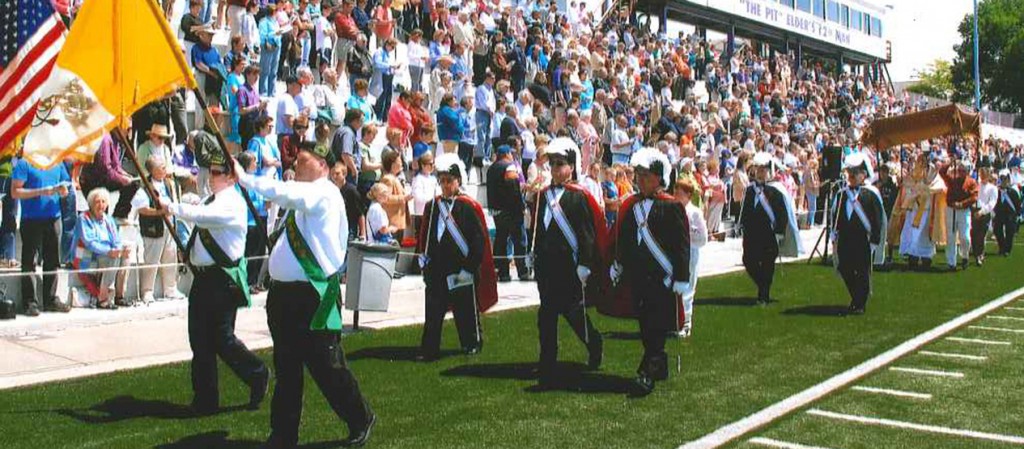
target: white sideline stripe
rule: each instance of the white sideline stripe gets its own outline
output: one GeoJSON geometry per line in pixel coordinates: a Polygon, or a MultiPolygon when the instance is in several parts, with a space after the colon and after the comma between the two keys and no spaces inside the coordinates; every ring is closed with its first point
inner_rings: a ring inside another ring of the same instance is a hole
{"type": "MultiPolygon", "coordinates": [[[[730,442],[773,421],[804,407],[821,398],[856,381],[865,376],[903,357],[973,321],[1012,302],[1024,293],[1024,286],[999,297],[975,309],[921,334],[903,343],[848,370],[746,417],[718,429],[694,441],[682,445],[679,449],[694,449],[715,448],[730,442]]],[[[1010,344],[1008,342],[994,344],[1010,344]]]]}
{"type": "Polygon", "coordinates": [[[1024,307],[1013,307],[1009,306],[1004,308],[1007,310],[1022,311],[1024,311],[1024,307]]]}
{"type": "Polygon", "coordinates": [[[807,414],[828,418],[871,425],[892,427],[946,435],[1024,445],[1024,437],[957,429],[939,426],[928,425],[884,419],[844,414],[815,409],[807,410],[807,414]]]}
{"type": "Polygon", "coordinates": [[[968,338],[954,337],[948,337],[947,340],[951,341],[967,343],[973,343],[989,345],[1011,345],[1011,342],[1006,341],[1002,341],[988,340],[968,338]]]}
{"type": "Polygon", "coordinates": [[[970,329],[981,330],[1002,332],[1011,333],[1019,333],[1024,334],[1024,329],[1015,329],[995,327],[973,325],[968,327],[970,329]]]}
{"type": "Polygon", "coordinates": [[[1024,321],[1024,317],[1017,317],[1001,315],[992,315],[987,317],[987,318],[1003,320],[1022,321],[1024,321]]]}
{"type": "Polygon", "coordinates": [[[768,438],[756,437],[747,441],[752,444],[765,446],[784,449],[829,449],[823,447],[815,446],[811,446],[788,442],[768,438]]]}
{"type": "Polygon", "coordinates": [[[927,375],[943,377],[963,378],[964,374],[960,372],[956,372],[936,370],[932,370],[904,367],[891,367],[890,370],[893,371],[915,374],[927,375]]]}
{"type": "Polygon", "coordinates": [[[951,353],[928,351],[921,351],[917,354],[930,356],[961,359],[979,361],[984,361],[989,358],[986,356],[980,356],[963,354],[955,353],[951,353]]]}
{"type": "Polygon", "coordinates": [[[850,388],[853,390],[870,393],[889,395],[893,396],[928,400],[932,398],[932,394],[910,392],[904,391],[871,387],[861,386],[854,386],[850,388]]]}

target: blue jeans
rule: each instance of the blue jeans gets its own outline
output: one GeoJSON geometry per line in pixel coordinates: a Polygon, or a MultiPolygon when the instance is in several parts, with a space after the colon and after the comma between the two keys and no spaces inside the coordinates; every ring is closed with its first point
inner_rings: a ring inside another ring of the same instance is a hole
{"type": "Polygon", "coordinates": [[[491,127],[492,115],[487,112],[478,110],[474,113],[477,127],[477,141],[475,157],[478,158],[489,159],[491,154],[491,127]]]}
{"type": "Polygon", "coordinates": [[[18,214],[19,202],[11,197],[11,178],[0,178],[0,192],[4,195],[2,201],[2,218],[0,218],[0,260],[15,260],[16,256],[16,238],[15,233],[17,229],[17,225],[16,218],[18,214]]]}
{"type": "Polygon", "coordinates": [[[809,193],[807,193],[806,196],[808,204],[807,208],[808,212],[808,223],[811,225],[815,225],[817,220],[816,219],[816,209],[817,195],[809,193]]]}
{"type": "Polygon", "coordinates": [[[260,60],[260,71],[258,88],[261,96],[266,97],[273,97],[277,79],[277,74],[280,56],[280,46],[271,50],[264,47],[261,53],[260,60]]]}
{"type": "Polygon", "coordinates": [[[201,13],[202,23],[208,23],[211,21],[213,9],[216,5],[216,0],[203,0],[203,7],[201,13]]]}
{"type": "Polygon", "coordinates": [[[383,122],[387,122],[387,116],[392,103],[393,85],[394,74],[381,74],[382,84],[382,91],[380,95],[377,99],[374,108],[376,114],[379,121],[383,122]]]}

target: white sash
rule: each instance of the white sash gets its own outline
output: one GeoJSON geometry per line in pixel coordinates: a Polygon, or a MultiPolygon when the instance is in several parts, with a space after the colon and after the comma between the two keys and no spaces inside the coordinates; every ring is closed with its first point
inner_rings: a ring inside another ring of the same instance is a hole
{"type": "Polygon", "coordinates": [[[756,198],[758,202],[765,211],[768,217],[773,228],[774,228],[776,218],[774,212],[767,199],[762,188],[755,187],[756,194],[756,198]]]}
{"type": "Polygon", "coordinates": [[[568,220],[554,195],[553,189],[548,189],[546,193],[547,201],[547,208],[552,217],[555,221],[562,232],[566,240],[573,252],[574,261],[578,262],[578,241],[574,232],[568,220]]]}
{"type": "Polygon", "coordinates": [[[639,233],[648,250],[657,262],[665,272],[664,285],[670,288],[672,281],[672,276],[674,272],[672,265],[667,256],[663,250],[654,238],[647,225],[647,216],[651,210],[643,211],[642,201],[635,203],[633,209],[639,233]]]}
{"type": "MultiPolygon", "coordinates": [[[[451,215],[451,208],[443,201],[439,201],[439,217],[443,222],[450,235],[464,257],[468,257],[469,253],[469,249],[468,244],[451,215]]],[[[439,242],[443,235],[439,228],[438,237],[439,242]]]]}
{"type": "Polygon", "coordinates": [[[859,192],[857,196],[850,195],[854,192],[848,190],[847,195],[849,199],[848,204],[852,203],[853,210],[857,215],[862,223],[868,234],[870,236],[872,232],[872,227],[870,221],[867,216],[859,200],[859,192]]]}

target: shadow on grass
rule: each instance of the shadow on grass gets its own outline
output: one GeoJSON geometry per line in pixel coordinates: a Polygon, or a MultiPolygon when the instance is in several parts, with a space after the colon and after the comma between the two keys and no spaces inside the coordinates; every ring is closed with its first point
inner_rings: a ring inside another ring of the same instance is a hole
{"type": "Polygon", "coordinates": [[[713,306],[736,307],[757,307],[757,298],[719,297],[717,298],[712,298],[694,299],[694,306],[713,306]]]}
{"type": "MultiPolygon", "coordinates": [[[[256,449],[262,447],[263,442],[252,440],[232,440],[228,439],[229,432],[225,431],[212,431],[189,436],[175,442],[156,446],[153,449],[195,449],[199,448],[234,449],[256,449]]],[[[341,441],[331,441],[305,444],[298,447],[301,449],[331,449],[340,447],[341,441]]]]}
{"type": "MultiPolygon", "coordinates": [[[[596,372],[588,371],[584,364],[575,362],[568,362],[558,364],[560,375],[556,381],[543,387],[536,385],[525,388],[524,391],[532,393],[559,391],[567,392],[625,394],[632,392],[632,381],[624,377],[596,372]]],[[[490,379],[529,380],[538,381],[537,363],[498,363],[496,364],[471,364],[458,366],[442,372],[443,376],[464,377],[470,377],[490,379]]]]}
{"type": "Polygon", "coordinates": [[[641,340],[641,336],[639,332],[628,332],[614,331],[610,332],[601,333],[604,338],[617,340],[632,340],[637,341],[641,340]]]}
{"type": "Polygon", "coordinates": [[[849,309],[848,306],[834,305],[809,305],[811,306],[806,306],[787,309],[781,313],[784,315],[796,315],[819,316],[825,316],[844,317],[847,313],[849,309]]]}
{"type": "MultiPolygon", "coordinates": [[[[345,355],[348,360],[370,359],[375,359],[393,361],[415,361],[420,352],[419,346],[383,346],[377,347],[364,348],[345,355]]],[[[440,354],[441,358],[462,354],[461,350],[441,350],[440,354]]]]}
{"type": "MultiPolygon", "coordinates": [[[[70,417],[84,423],[93,424],[111,423],[140,418],[175,419],[187,419],[198,418],[187,405],[176,404],[162,400],[144,400],[129,396],[119,396],[107,400],[86,409],[58,409],[57,413],[70,417]]],[[[222,407],[216,414],[227,413],[245,409],[243,405],[228,407],[222,407]]]]}

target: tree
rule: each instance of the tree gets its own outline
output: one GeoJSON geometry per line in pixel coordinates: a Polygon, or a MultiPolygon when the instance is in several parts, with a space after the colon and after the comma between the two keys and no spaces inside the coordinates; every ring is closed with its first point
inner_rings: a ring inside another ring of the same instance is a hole
{"type": "Polygon", "coordinates": [[[938,59],[929,65],[928,69],[921,71],[917,71],[918,82],[907,88],[910,92],[949,101],[952,99],[954,92],[952,69],[952,65],[949,61],[938,59]]]}
{"type": "MultiPolygon", "coordinates": [[[[1004,112],[1021,112],[1024,107],[1024,68],[1021,64],[1024,59],[1024,0],[985,0],[979,4],[979,54],[982,103],[1004,112]]],[[[973,65],[973,14],[968,14],[958,27],[963,42],[953,47],[956,53],[952,68],[952,80],[954,87],[954,101],[973,104],[974,90],[973,65]]]]}

